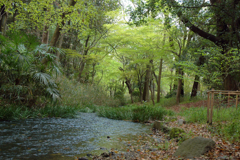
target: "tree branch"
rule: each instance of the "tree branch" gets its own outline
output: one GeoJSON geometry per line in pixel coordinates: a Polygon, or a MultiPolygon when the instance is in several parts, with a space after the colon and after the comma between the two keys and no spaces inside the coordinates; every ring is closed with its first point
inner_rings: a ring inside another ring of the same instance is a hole
{"type": "MultiPolygon", "coordinates": [[[[219,38],[213,35],[202,30],[196,26],[191,23],[183,14],[182,11],[178,10],[177,15],[180,19],[185,25],[187,27],[192,31],[202,37],[211,41],[217,45],[219,46],[221,44],[219,43],[220,39],[219,38]]],[[[177,6],[179,6],[178,3],[174,0],[170,0],[171,3],[177,6]]]]}

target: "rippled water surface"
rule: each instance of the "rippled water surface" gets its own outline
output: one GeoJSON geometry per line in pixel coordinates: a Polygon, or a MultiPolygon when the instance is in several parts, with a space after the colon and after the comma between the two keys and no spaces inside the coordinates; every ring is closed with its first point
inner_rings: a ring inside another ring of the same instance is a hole
{"type": "Polygon", "coordinates": [[[101,154],[105,149],[109,150],[112,148],[120,150],[125,145],[123,141],[119,141],[119,139],[131,140],[140,134],[149,133],[149,127],[141,124],[125,121],[121,121],[98,117],[93,113],[79,113],[74,119],[60,118],[29,119],[26,120],[12,121],[4,121],[0,122],[0,159],[73,159],[74,156],[86,156],[86,154],[101,154]],[[107,138],[108,135],[111,138],[107,138]]]}

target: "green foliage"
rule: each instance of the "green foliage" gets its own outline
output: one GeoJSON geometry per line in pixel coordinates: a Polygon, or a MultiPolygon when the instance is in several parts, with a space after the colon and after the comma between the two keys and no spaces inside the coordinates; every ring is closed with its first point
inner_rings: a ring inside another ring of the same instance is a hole
{"type": "Polygon", "coordinates": [[[183,130],[179,128],[172,128],[170,132],[170,139],[177,138],[181,137],[181,134],[184,133],[184,130],[183,130]]]}
{"type": "Polygon", "coordinates": [[[107,93],[104,89],[104,87],[87,84],[82,84],[78,82],[75,80],[70,80],[63,76],[60,76],[62,77],[58,79],[58,81],[60,88],[60,93],[62,96],[61,104],[65,106],[80,107],[86,107],[95,105],[104,106],[102,105],[109,106],[119,106],[120,103],[118,99],[114,99],[113,97],[109,97],[107,93]]]}
{"type": "Polygon", "coordinates": [[[23,106],[10,105],[6,106],[0,106],[0,120],[14,120],[30,118],[35,118],[54,117],[71,118],[75,116],[77,109],[78,108],[63,106],[46,106],[42,108],[31,108],[23,106]]]}
{"type": "Polygon", "coordinates": [[[176,96],[176,90],[172,90],[170,93],[169,91],[165,97],[166,98],[172,98],[170,97],[176,96]]]}
{"type": "Polygon", "coordinates": [[[41,104],[44,101],[52,100],[55,101],[60,99],[60,95],[58,91],[58,87],[51,75],[52,75],[53,71],[57,74],[61,73],[60,72],[58,66],[55,61],[55,55],[51,53],[57,50],[61,52],[61,51],[55,48],[44,45],[39,45],[35,37],[19,32],[7,33],[7,37],[0,35],[1,48],[0,57],[0,96],[11,101],[11,103],[17,103],[19,104],[24,103],[30,106],[36,105],[38,100],[41,104]]]}
{"type": "Polygon", "coordinates": [[[173,115],[174,113],[173,111],[167,110],[162,107],[158,106],[159,107],[155,106],[145,105],[141,106],[133,105],[128,105],[130,106],[116,107],[103,107],[97,111],[99,116],[105,117],[113,119],[124,120],[129,120],[137,122],[145,122],[149,120],[162,120],[164,115],[173,115]]]}
{"type": "Polygon", "coordinates": [[[219,129],[220,133],[221,131],[222,128],[222,133],[228,138],[233,141],[239,141],[240,139],[240,119],[236,119],[236,120],[231,121],[224,125],[220,128],[219,129]]]}
{"type": "MultiPolygon", "coordinates": [[[[227,138],[231,140],[236,140],[240,139],[240,130],[239,132],[240,124],[240,112],[239,108],[237,111],[235,107],[229,107],[231,108],[226,108],[214,109],[213,112],[213,124],[214,128],[209,128],[211,131],[225,136],[227,138]]],[[[194,108],[184,109],[179,113],[180,115],[185,117],[187,122],[191,122],[196,123],[194,122],[201,123],[206,123],[207,121],[207,108],[205,107],[198,108],[192,107],[194,108]]]]}

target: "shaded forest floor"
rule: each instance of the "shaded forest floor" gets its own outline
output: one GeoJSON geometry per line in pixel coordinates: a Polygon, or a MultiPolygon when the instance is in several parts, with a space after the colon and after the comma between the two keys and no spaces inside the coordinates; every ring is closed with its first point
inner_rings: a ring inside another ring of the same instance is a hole
{"type": "MultiPolygon", "coordinates": [[[[153,130],[153,134],[148,134],[141,136],[139,136],[137,142],[127,142],[124,154],[112,149],[109,155],[109,153],[102,154],[101,156],[96,156],[92,159],[98,160],[103,159],[126,159],[147,160],[153,159],[157,160],[161,159],[162,160],[167,159],[165,160],[172,159],[181,159],[183,158],[173,157],[173,155],[183,140],[179,139],[170,139],[169,135],[157,130],[153,130]]],[[[200,136],[214,140],[216,143],[216,147],[204,155],[194,159],[229,159],[240,160],[240,145],[239,141],[231,142],[227,141],[227,139],[218,134],[214,122],[212,126],[210,126],[207,124],[192,123],[188,123],[181,125],[178,124],[178,120],[173,121],[165,122],[166,126],[172,128],[176,127],[182,129],[186,132],[186,136],[189,138],[200,136]]],[[[207,101],[199,101],[195,102],[177,105],[168,108],[175,111],[179,112],[181,108],[185,108],[206,106],[207,101]]],[[[177,119],[183,119],[185,118],[177,115],[177,119]]],[[[147,125],[152,125],[153,121],[146,124],[147,125]]]]}

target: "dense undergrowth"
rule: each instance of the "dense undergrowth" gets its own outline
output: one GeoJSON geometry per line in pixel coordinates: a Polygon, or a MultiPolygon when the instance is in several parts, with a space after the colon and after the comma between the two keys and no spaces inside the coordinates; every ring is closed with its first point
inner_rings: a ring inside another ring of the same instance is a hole
{"type": "MultiPolygon", "coordinates": [[[[213,133],[223,136],[229,140],[234,141],[239,141],[240,139],[240,109],[236,109],[234,105],[233,107],[226,108],[214,108],[213,113],[213,125],[209,127],[210,131],[213,133]]],[[[178,114],[186,118],[186,121],[190,123],[203,123],[203,124],[207,122],[207,109],[206,107],[202,107],[198,108],[196,107],[192,107],[194,108],[188,108],[182,109],[180,113],[178,114]]]]}
{"type": "Polygon", "coordinates": [[[67,118],[74,117],[76,113],[77,109],[73,107],[63,106],[46,106],[42,108],[31,108],[24,106],[18,106],[10,105],[8,106],[0,107],[0,120],[14,120],[30,118],[35,118],[54,117],[58,117],[67,118]]]}

